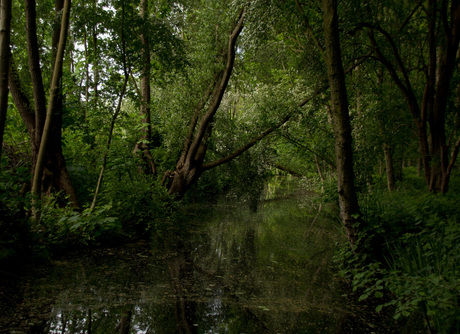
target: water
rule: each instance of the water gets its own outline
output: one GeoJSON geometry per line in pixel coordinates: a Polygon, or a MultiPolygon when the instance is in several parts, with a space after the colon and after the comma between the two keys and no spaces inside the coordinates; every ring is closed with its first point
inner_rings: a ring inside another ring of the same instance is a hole
{"type": "Polygon", "coordinates": [[[55,261],[52,267],[34,269],[30,276],[5,278],[0,296],[0,332],[13,333],[334,333],[342,331],[350,314],[332,259],[336,243],[345,240],[338,221],[327,217],[327,210],[309,204],[304,195],[285,199],[265,202],[257,213],[250,213],[244,205],[216,205],[205,213],[191,208],[179,226],[166,229],[150,243],[137,243],[115,248],[79,252],[55,261]]]}

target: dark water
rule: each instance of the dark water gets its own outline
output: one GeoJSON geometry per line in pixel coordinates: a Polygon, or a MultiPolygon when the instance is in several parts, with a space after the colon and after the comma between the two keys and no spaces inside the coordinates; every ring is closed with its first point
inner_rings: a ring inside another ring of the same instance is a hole
{"type": "Polygon", "coordinates": [[[52,267],[35,268],[32,275],[20,277],[4,275],[0,297],[0,333],[9,333],[334,333],[343,332],[351,312],[336,276],[336,269],[331,259],[336,242],[342,242],[344,237],[337,221],[326,217],[324,208],[318,215],[318,207],[309,204],[300,197],[266,202],[257,213],[251,213],[242,205],[216,205],[205,214],[190,208],[188,217],[177,226],[166,229],[150,243],[137,243],[114,248],[76,253],[54,262],[52,267]]]}

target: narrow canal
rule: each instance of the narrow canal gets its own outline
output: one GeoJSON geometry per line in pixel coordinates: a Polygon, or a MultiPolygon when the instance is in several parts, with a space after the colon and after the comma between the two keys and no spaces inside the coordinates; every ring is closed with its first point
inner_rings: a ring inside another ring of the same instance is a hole
{"type": "Polygon", "coordinates": [[[337,277],[337,270],[332,260],[336,244],[345,240],[339,223],[325,207],[321,209],[303,194],[264,202],[256,213],[250,211],[243,205],[228,203],[205,208],[189,208],[181,221],[163,231],[150,242],[140,242],[117,247],[77,252],[54,261],[51,266],[33,268],[30,275],[18,276],[4,273],[0,298],[0,332],[5,333],[332,333],[353,332],[357,317],[344,296],[343,285],[337,277]]]}

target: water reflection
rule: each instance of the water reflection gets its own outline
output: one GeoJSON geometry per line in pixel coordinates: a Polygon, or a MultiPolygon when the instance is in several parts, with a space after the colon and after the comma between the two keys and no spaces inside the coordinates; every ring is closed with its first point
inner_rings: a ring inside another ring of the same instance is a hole
{"type": "Polygon", "coordinates": [[[38,330],[19,320],[1,320],[0,326],[21,332],[80,333],[334,333],[346,311],[334,275],[330,259],[335,242],[342,237],[332,221],[311,225],[311,212],[297,198],[287,201],[267,203],[257,214],[237,210],[233,207],[221,206],[205,218],[200,214],[181,223],[181,227],[164,232],[162,240],[150,245],[138,244],[116,249],[102,250],[77,256],[70,261],[57,262],[51,272],[21,282],[17,292],[23,295],[21,306],[17,311],[21,316],[41,325],[38,330]],[[44,321],[40,321],[34,314],[40,314],[44,321]]]}

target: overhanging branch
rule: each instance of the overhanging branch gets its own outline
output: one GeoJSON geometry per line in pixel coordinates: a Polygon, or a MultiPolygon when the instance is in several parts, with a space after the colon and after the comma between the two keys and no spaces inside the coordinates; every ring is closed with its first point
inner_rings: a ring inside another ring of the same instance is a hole
{"type": "Polygon", "coordinates": [[[245,145],[240,148],[229,155],[225,157],[210,163],[203,165],[202,170],[208,170],[221,165],[237,157],[246,151],[253,146],[258,142],[286,123],[293,115],[293,113],[291,113],[286,116],[276,125],[270,128],[255,138],[245,145]]]}
{"type": "Polygon", "coordinates": [[[246,144],[227,156],[210,163],[203,165],[202,170],[208,170],[221,165],[228,162],[237,157],[246,151],[260,141],[289,121],[294,114],[295,114],[297,110],[304,106],[320,93],[326,90],[330,86],[326,83],[322,83],[322,85],[316,89],[314,93],[309,97],[304,100],[299,104],[298,104],[296,109],[288,114],[279,122],[274,126],[268,129],[256,137],[246,144]]]}

